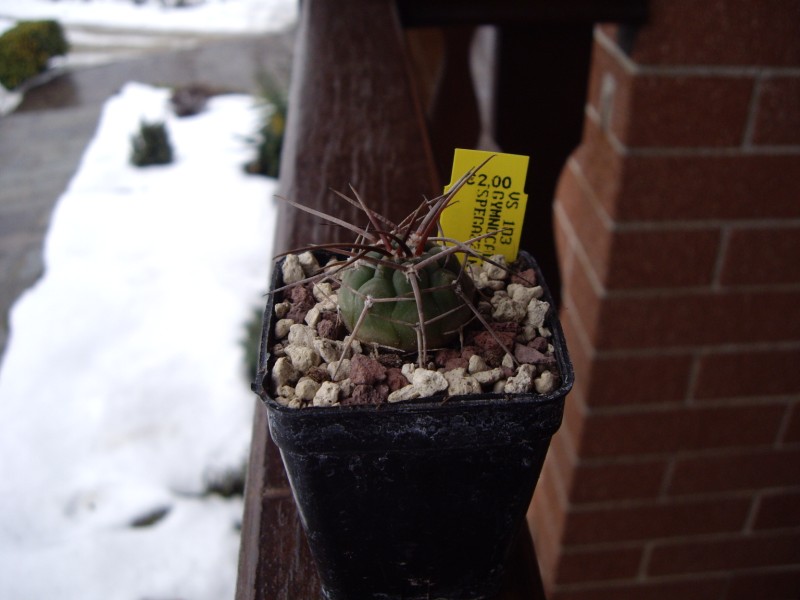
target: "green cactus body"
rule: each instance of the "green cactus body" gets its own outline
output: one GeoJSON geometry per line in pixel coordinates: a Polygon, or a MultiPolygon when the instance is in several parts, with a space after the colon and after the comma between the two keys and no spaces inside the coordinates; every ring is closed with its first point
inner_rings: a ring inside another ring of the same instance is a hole
{"type": "MultiPolygon", "coordinates": [[[[375,343],[407,351],[418,350],[416,328],[419,321],[419,315],[413,290],[404,270],[395,269],[382,264],[361,264],[345,270],[342,276],[342,286],[338,293],[341,316],[348,330],[352,332],[363,310],[366,298],[396,300],[389,302],[376,301],[370,308],[355,336],[362,342],[375,343]]],[[[426,344],[428,348],[442,347],[458,336],[458,330],[472,317],[472,311],[454,289],[458,285],[465,296],[471,300],[475,290],[472,280],[462,269],[458,260],[452,254],[430,263],[417,270],[424,315],[426,344]],[[430,320],[453,311],[434,321],[430,320]]],[[[408,263],[416,263],[442,251],[440,247],[432,246],[418,258],[408,259],[408,263]]]]}

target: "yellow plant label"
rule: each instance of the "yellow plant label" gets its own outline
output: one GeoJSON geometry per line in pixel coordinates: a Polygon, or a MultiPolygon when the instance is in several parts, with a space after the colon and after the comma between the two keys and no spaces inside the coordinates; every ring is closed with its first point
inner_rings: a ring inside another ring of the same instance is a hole
{"type": "Polygon", "coordinates": [[[527,200],[524,190],[529,160],[528,156],[458,148],[455,152],[450,183],[445,188],[445,193],[452,189],[469,171],[478,168],[456,193],[440,217],[440,223],[445,236],[463,242],[475,240],[471,245],[475,251],[487,257],[498,254],[503,255],[510,263],[516,259],[519,247],[527,200]]]}

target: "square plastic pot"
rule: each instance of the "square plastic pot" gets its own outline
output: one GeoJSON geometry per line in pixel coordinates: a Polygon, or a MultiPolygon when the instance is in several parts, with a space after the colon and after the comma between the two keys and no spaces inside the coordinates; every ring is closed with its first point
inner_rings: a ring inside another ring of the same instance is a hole
{"type": "MultiPolygon", "coordinates": [[[[521,528],[553,434],[561,424],[564,400],[575,379],[557,316],[550,314],[545,324],[550,330],[562,384],[547,395],[488,393],[449,398],[437,397],[388,405],[291,409],[278,404],[268,392],[273,313],[275,298],[271,295],[265,311],[259,372],[254,388],[267,406],[270,434],[280,450],[305,532],[320,575],[324,596],[330,600],[379,599],[436,599],[463,600],[493,597],[502,585],[505,563],[521,528]]],[[[551,296],[531,255],[522,252],[523,259],[533,267],[549,301],[551,296]]],[[[281,286],[279,266],[273,273],[273,290],[281,286]]]]}

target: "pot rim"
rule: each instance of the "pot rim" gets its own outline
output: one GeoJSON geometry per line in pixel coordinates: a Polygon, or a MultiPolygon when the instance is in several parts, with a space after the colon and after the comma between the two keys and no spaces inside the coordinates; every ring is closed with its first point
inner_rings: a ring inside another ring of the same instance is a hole
{"type": "MultiPolygon", "coordinates": [[[[269,350],[272,344],[272,324],[274,312],[275,296],[269,291],[262,323],[262,334],[257,374],[251,388],[270,409],[280,413],[304,415],[323,414],[340,415],[350,413],[366,414],[379,413],[411,413],[435,410],[448,412],[454,410],[459,412],[483,409],[487,407],[518,406],[528,404],[541,405],[561,401],[574,386],[574,370],[569,356],[560,322],[553,310],[553,300],[537,262],[529,252],[520,249],[518,257],[526,262],[536,272],[537,284],[543,288],[543,299],[551,305],[545,320],[545,325],[552,334],[550,341],[553,346],[561,382],[558,388],[546,394],[526,393],[487,392],[454,396],[439,394],[430,397],[377,405],[362,405],[292,408],[280,404],[273,398],[266,383],[269,373],[271,354],[269,350]]],[[[273,261],[270,291],[283,285],[279,267],[286,257],[273,261]]],[[[320,250],[312,251],[316,257],[330,257],[332,253],[320,250]]]]}

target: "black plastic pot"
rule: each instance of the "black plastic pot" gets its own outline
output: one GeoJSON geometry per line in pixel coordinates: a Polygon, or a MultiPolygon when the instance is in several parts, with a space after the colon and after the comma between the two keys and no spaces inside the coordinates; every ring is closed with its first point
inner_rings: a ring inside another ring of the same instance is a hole
{"type": "MultiPolygon", "coordinates": [[[[265,312],[259,375],[254,388],[267,405],[270,434],[279,447],[325,594],[328,600],[396,599],[435,599],[462,600],[492,597],[501,587],[507,557],[522,526],[552,436],[561,424],[565,397],[573,383],[573,373],[560,325],[552,313],[545,325],[550,329],[561,378],[561,387],[547,395],[476,394],[444,401],[441,397],[382,406],[362,406],[292,409],[281,406],[267,394],[274,298],[270,299],[265,312]]],[[[545,284],[531,256],[522,255],[537,271],[539,284],[545,284]]],[[[280,288],[280,268],[274,268],[273,285],[280,288]]],[[[545,286],[545,300],[551,298],[545,286]]]]}

